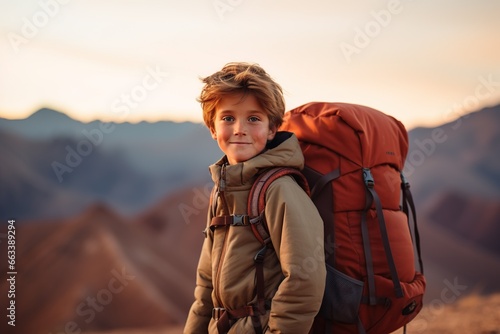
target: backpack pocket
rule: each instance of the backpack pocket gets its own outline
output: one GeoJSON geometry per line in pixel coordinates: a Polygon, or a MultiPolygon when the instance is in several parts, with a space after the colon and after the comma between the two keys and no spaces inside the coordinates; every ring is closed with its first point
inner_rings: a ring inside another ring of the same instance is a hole
{"type": "Polygon", "coordinates": [[[365,329],[371,333],[390,333],[402,327],[415,318],[422,308],[423,304],[423,296],[425,291],[426,283],[424,276],[417,271],[412,282],[400,282],[404,293],[404,297],[398,298],[394,295],[393,288],[393,284],[391,280],[381,276],[375,275],[375,284],[378,292],[377,295],[385,296],[386,301],[385,305],[381,305],[371,306],[367,304],[362,304],[360,311],[360,318],[364,325],[365,329]]]}
{"type": "Polygon", "coordinates": [[[364,283],[349,276],[337,270],[328,264],[326,264],[327,274],[325,291],[322,304],[320,310],[320,314],[325,318],[329,320],[352,324],[358,323],[358,313],[362,298],[363,289],[364,283]]]}

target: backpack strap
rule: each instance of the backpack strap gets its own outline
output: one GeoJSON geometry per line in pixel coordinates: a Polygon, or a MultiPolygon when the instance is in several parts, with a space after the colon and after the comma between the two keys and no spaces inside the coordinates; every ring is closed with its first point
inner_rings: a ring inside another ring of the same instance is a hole
{"type": "Polygon", "coordinates": [[[340,169],[337,168],[325,174],[322,174],[307,166],[303,169],[303,173],[307,180],[311,189],[311,199],[315,205],[323,221],[325,249],[325,261],[332,266],[335,267],[335,235],[334,212],[334,200],[332,182],[340,177],[340,169]]]}
{"type": "Polygon", "coordinates": [[[255,181],[249,193],[247,212],[250,217],[251,226],[255,236],[264,246],[271,242],[264,213],[266,200],[265,195],[268,188],[275,180],[283,176],[288,175],[292,176],[305,192],[310,195],[308,183],[303,174],[297,169],[289,167],[277,167],[268,169],[259,175],[255,181]]]}
{"type": "MultiPolygon", "coordinates": [[[[247,212],[250,217],[250,225],[255,236],[262,244],[263,248],[255,255],[254,260],[256,268],[255,281],[256,279],[257,309],[260,310],[261,314],[265,314],[266,310],[265,305],[265,297],[264,293],[265,289],[263,262],[268,249],[272,249],[272,244],[265,217],[266,192],[270,185],[277,179],[286,175],[290,175],[294,177],[297,182],[306,192],[309,196],[309,188],[306,179],[298,169],[287,167],[275,167],[267,170],[259,175],[253,185],[249,193],[248,200],[248,205],[247,212]]],[[[257,327],[254,317],[254,327],[257,327]]]]}
{"type": "MultiPolygon", "coordinates": [[[[403,297],[403,292],[390,246],[387,230],[380,199],[374,188],[375,183],[373,177],[369,168],[363,168],[363,176],[366,188],[369,194],[368,200],[370,196],[375,205],[379,226],[383,244],[395,291],[396,297],[403,297]]],[[[374,286],[373,278],[369,280],[370,305],[376,304],[374,287],[375,286],[370,287],[370,280],[374,286]]],[[[371,251],[368,245],[364,244],[365,252],[365,256],[371,260],[371,251]]],[[[373,269],[368,267],[368,260],[367,263],[368,276],[373,275],[373,269]]],[[[366,220],[364,224],[366,230],[363,234],[363,239],[366,239],[364,234],[368,232],[366,228],[366,220]]],[[[366,209],[363,214],[366,215],[366,209]]]]}
{"type": "Polygon", "coordinates": [[[403,197],[402,200],[403,211],[408,218],[408,222],[410,230],[411,235],[410,219],[409,212],[409,207],[411,210],[413,222],[413,227],[415,239],[415,244],[420,268],[422,275],[424,271],[422,258],[421,254],[420,237],[418,229],[416,211],[414,202],[412,194],[410,190],[410,184],[406,179],[403,173],[401,171],[401,185],[403,197]]]}
{"type": "Polygon", "coordinates": [[[249,193],[248,210],[248,214],[252,217],[257,217],[262,213],[265,207],[265,193],[272,182],[281,177],[287,175],[293,176],[296,181],[307,194],[310,195],[308,183],[301,171],[297,169],[289,167],[275,167],[266,170],[257,177],[249,193]]]}

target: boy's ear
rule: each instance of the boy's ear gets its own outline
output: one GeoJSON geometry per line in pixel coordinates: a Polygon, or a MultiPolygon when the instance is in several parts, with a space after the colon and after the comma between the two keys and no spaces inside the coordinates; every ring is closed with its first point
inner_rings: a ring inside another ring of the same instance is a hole
{"type": "Polygon", "coordinates": [[[277,130],[276,126],[271,126],[269,130],[267,139],[270,141],[271,140],[273,140],[276,134],[277,130]]]}
{"type": "Polygon", "coordinates": [[[214,128],[210,128],[210,132],[213,139],[216,140],[217,138],[217,136],[214,128]]]}

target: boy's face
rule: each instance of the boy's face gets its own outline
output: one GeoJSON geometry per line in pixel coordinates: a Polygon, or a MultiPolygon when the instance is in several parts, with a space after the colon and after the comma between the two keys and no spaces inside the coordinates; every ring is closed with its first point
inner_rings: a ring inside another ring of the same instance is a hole
{"type": "Polygon", "coordinates": [[[273,140],[277,129],[270,129],[268,116],[259,104],[256,98],[253,95],[233,94],[223,97],[215,109],[214,128],[210,129],[213,138],[217,141],[220,148],[227,157],[229,163],[234,164],[246,161],[261,153],[264,149],[268,140],[273,140]]]}

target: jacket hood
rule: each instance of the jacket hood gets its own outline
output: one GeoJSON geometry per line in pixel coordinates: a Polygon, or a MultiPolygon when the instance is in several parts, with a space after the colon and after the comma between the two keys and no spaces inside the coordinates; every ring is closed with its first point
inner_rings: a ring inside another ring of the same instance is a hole
{"type": "Polygon", "coordinates": [[[244,162],[232,165],[227,164],[227,160],[226,155],[217,162],[209,167],[212,178],[215,184],[219,185],[221,174],[221,170],[225,165],[225,186],[229,188],[243,186],[249,187],[260,170],[272,167],[278,167],[282,166],[293,167],[302,170],[304,166],[304,159],[297,137],[291,132],[280,131],[276,133],[275,138],[266,145],[266,149],[260,154],[244,162]]]}

